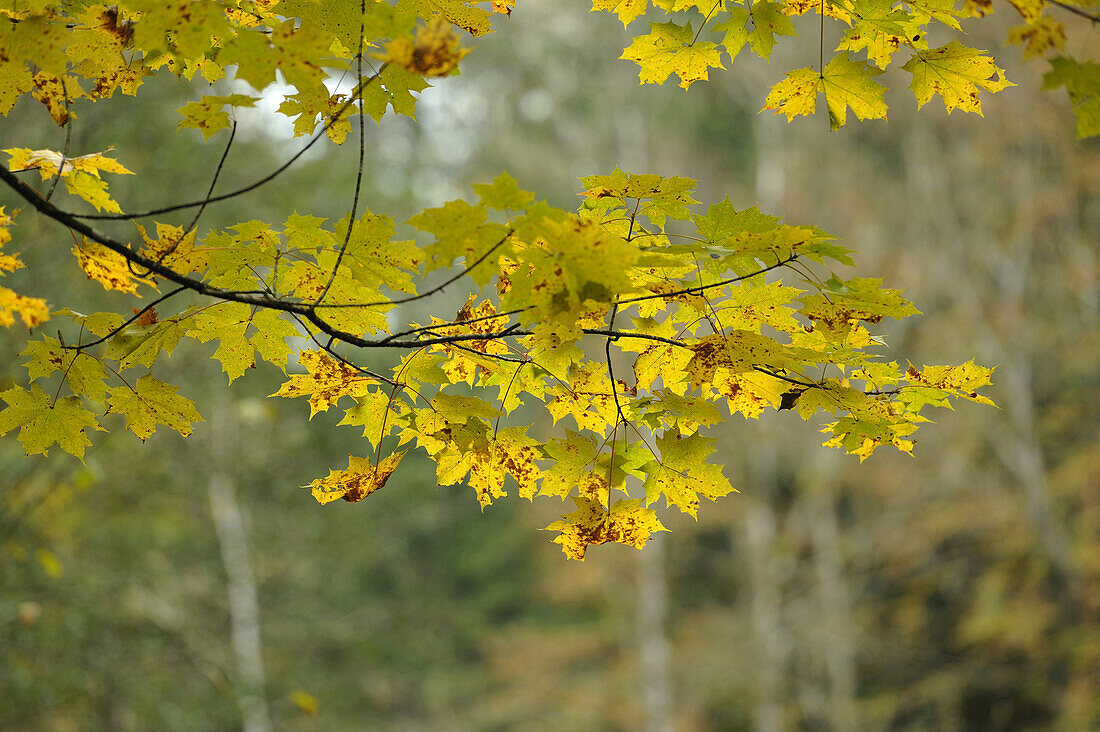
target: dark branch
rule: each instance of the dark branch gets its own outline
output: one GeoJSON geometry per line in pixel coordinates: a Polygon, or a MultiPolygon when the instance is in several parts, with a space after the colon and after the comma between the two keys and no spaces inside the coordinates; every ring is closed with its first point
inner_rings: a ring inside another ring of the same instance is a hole
{"type": "Polygon", "coordinates": [[[1083,9],[1067,3],[1056,0],[1049,0],[1050,3],[1079,16],[1087,19],[1095,24],[1100,22],[1100,16],[1095,16],[1083,9]]]}
{"type": "MultiPolygon", "coordinates": [[[[357,100],[357,95],[353,94],[326,122],[310,142],[278,168],[268,175],[244,187],[216,196],[208,196],[201,200],[151,210],[136,214],[79,214],[68,212],[63,212],[73,219],[94,220],[131,220],[149,217],[202,206],[231,199],[257,189],[279,176],[299,159],[314,145],[326,135],[328,131],[357,100]]],[[[359,89],[366,85],[361,81],[359,89]]],[[[376,78],[377,74],[370,78],[376,78]]]]}
{"type": "Polygon", "coordinates": [[[106,341],[118,334],[131,324],[138,320],[157,305],[184,291],[189,288],[184,286],[180,286],[151,302],[132,316],[119,326],[108,333],[94,341],[73,346],[62,346],[67,350],[76,350],[81,351],[87,348],[97,345],[106,341]]]}
{"type": "Polygon", "coordinates": [[[731,284],[751,278],[783,266],[797,259],[798,255],[793,252],[788,258],[749,274],[727,279],[707,285],[703,285],[679,290],[667,293],[658,293],[621,300],[619,305],[627,305],[642,301],[659,298],[667,299],[686,294],[697,294],[707,290],[731,284]]]}

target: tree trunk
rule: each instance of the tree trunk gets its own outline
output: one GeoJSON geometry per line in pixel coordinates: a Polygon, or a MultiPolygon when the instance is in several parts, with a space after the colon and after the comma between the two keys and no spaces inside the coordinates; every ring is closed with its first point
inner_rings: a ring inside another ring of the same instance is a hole
{"type": "Polygon", "coordinates": [[[227,405],[219,405],[214,408],[211,428],[214,469],[209,481],[208,494],[223,564],[226,572],[232,643],[236,659],[237,679],[235,690],[245,732],[269,732],[272,728],[264,692],[264,672],[256,582],[251,566],[244,523],[231,475],[227,441],[235,431],[231,422],[234,416],[227,405]]]}

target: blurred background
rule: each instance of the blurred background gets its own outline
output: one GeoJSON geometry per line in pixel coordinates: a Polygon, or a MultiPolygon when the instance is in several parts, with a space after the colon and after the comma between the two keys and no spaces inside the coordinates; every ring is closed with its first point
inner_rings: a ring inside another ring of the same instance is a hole
{"type": "MultiPolygon", "coordinates": [[[[1017,86],[983,100],[985,116],[944,115],[938,98],[917,114],[905,73],[888,74],[890,122],[853,123],[831,134],[825,116],[793,122],[757,110],[783,71],[817,62],[816,19],[767,63],[747,56],[692,88],[638,86],[634,64],[615,59],[630,39],[613,15],[585,13],[587,4],[523,0],[463,64],[463,73],[422,94],[417,123],[389,118],[368,128],[367,207],[399,219],[459,196],[504,170],[557,205],[576,208],[579,176],[622,169],[699,178],[698,200],[759,207],[794,224],[817,224],[856,252],[857,272],[903,288],[925,315],[878,326],[895,357],[919,364],[976,361],[995,366],[994,409],[966,404],[921,429],[915,458],[882,450],[866,463],[817,447],[822,436],[789,412],[719,426],[721,461],[740,493],[700,509],[698,522],[670,511],[661,515],[669,529],[642,552],[620,546],[594,547],[583,564],[567,561],[542,528],[559,512],[555,502],[500,501],[482,515],[468,487],[437,488],[431,463],[410,456],[383,490],[360,504],[319,507],[302,485],[368,450],[354,431],[335,428],[338,415],[309,416],[305,402],[268,399],[283,375],[265,364],[229,388],[206,346],[185,342],[156,371],[196,401],[206,419],[187,440],[159,431],[143,445],[123,430],[100,436],[83,465],[62,454],[25,459],[12,434],[0,441],[0,728],[13,730],[164,729],[956,730],[1100,729],[1100,145],[1076,140],[1065,94],[1039,92],[1044,62],[1018,63],[1019,49],[1002,47],[1011,9],[972,27],[971,45],[992,49],[1017,86]]],[[[226,139],[176,133],[177,108],[198,95],[174,79],[157,78],[140,98],[76,108],[72,154],[109,147],[138,176],[113,178],[111,191],[128,211],[202,196],[226,139]]],[[[255,218],[279,224],[292,212],[337,218],[351,205],[356,155],[325,141],[274,184],[206,212],[201,230],[255,218]]],[[[29,264],[5,283],[85,312],[128,307],[55,257],[73,246],[68,232],[23,212],[12,245],[29,264]]],[[[302,145],[267,115],[244,116],[220,191],[268,172],[302,145]]],[[[25,100],[1,126],[6,146],[61,148],[65,135],[25,100]]],[[[26,333],[0,331],[0,388],[26,377],[18,358],[26,333]]],[[[454,291],[430,312],[450,318],[465,296],[454,291]]],[[[1089,39],[1066,15],[1072,45],[1089,39]]],[[[5,190],[0,205],[20,207],[5,190]]]]}

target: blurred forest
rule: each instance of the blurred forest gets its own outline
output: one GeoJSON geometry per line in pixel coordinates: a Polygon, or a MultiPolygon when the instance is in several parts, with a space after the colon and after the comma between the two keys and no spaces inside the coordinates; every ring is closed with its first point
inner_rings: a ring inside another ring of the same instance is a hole
{"type": "MultiPolygon", "coordinates": [[[[804,42],[797,58],[743,59],[692,88],[638,86],[634,64],[615,60],[628,38],[613,15],[585,13],[587,4],[526,0],[463,62],[463,73],[422,94],[417,123],[389,118],[368,128],[368,207],[399,218],[459,196],[504,169],[557,205],[576,207],[579,176],[613,169],[698,177],[700,201],[730,200],[834,233],[855,252],[861,275],[885,276],[925,313],[909,322],[880,324],[894,359],[995,364],[994,409],[969,405],[922,429],[915,458],[881,451],[865,463],[817,447],[821,436],[788,412],[729,422],[719,435],[725,471],[742,492],[700,512],[699,523],[667,512],[669,529],[641,553],[619,545],[593,549],[585,563],[570,562],[539,528],[555,518],[553,509],[511,499],[480,513],[469,489],[437,488],[428,461],[408,459],[383,490],[360,504],[320,507],[301,486],[363,450],[355,430],[339,430],[328,414],[307,422],[304,403],[264,398],[279,387],[281,373],[265,365],[230,388],[203,347],[180,347],[163,367],[207,418],[189,439],[156,433],[144,446],[121,430],[99,439],[83,465],[62,455],[26,459],[12,434],[0,441],[0,724],[3,730],[387,729],[658,730],[1100,730],[1100,144],[1076,141],[1065,95],[1039,92],[1043,63],[1019,64],[1019,48],[1002,48],[1007,16],[974,30],[973,44],[992,49],[1017,86],[984,100],[985,118],[944,114],[936,101],[918,114],[905,88],[888,91],[891,121],[852,124],[832,134],[824,117],[795,121],[756,112],[783,69],[817,60],[817,43],[804,42]]],[[[198,95],[170,76],[147,83],[145,95],[77,109],[74,155],[116,146],[118,159],[139,175],[112,181],[112,192],[128,211],[203,195],[226,140],[176,132],[177,108],[198,95]]],[[[281,222],[292,212],[333,218],[351,204],[354,152],[325,142],[288,173],[257,192],[206,212],[202,230],[249,218],[281,222]]],[[[11,278],[27,294],[86,303],[86,312],[108,307],[106,295],[70,262],[45,266],[72,246],[68,233],[25,212],[13,233],[29,267],[11,278]]],[[[261,111],[242,118],[220,190],[269,172],[302,145],[261,111]]],[[[24,101],[3,124],[3,139],[59,149],[65,135],[24,101]]],[[[20,377],[24,332],[0,331],[0,388],[20,377]]],[[[431,306],[447,317],[466,299],[457,290],[431,306]]]]}

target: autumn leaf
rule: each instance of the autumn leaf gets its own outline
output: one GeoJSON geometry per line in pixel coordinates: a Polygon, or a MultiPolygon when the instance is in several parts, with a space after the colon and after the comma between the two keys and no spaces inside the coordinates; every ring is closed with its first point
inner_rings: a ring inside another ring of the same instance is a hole
{"type": "Polygon", "coordinates": [[[14,314],[18,313],[25,326],[30,329],[49,319],[49,308],[45,300],[21,295],[8,288],[0,286],[0,326],[9,327],[15,323],[14,314]]]}
{"type": "Polygon", "coordinates": [[[333,470],[324,478],[316,479],[308,485],[313,496],[321,506],[341,498],[348,502],[356,502],[370,495],[384,486],[401,461],[405,452],[392,454],[380,461],[377,467],[368,459],[349,455],[349,465],[347,469],[338,471],[333,470]]]}
{"type": "Polygon", "coordinates": [[[628,545],[640,549],[644,547],[652,533],[667,530],[658,519],[654,511],[643,506],[640,500],[626,499],[616,502],[609,511],[597,501],[585,498],[572,498],[578,510],[562,516],[561,520],[548,525],[545,530],[562,532],[553,542],[560,544],[566,556],[583,562],[588,546],[614,542],[628,545]]]}
{"type": "Polygon", "coordinates": [[[665,23],[650,23],[650,34],[638,36],[630,46],[626,48],[620,58],[637,62],[640,68],[639,73],[640,83],[662,83],[674,72],[680,80],[680,86],[686,90],[694,81],[707,80],[709,67],[724,68],[716,44],[712,42],[695,40],[694,31],[690,23],[681,25],[672,21],[665,23]]]}
{"type": "Polygon", "coordinates": [[[459,62],[469,53],[469,49],[461,46],[459,37],[452,24],[442,16],[437,16],[417,30],[415,40],[405,37],[396,38],[388,44],[383,52],[371,54],[373,58],[389,63],[393,63],[415,73],[428,77],[449,75],[457,67],[459,62]]]}
{"type": "Polygon", "coordinates": [[[133,294],[137,294],[137,285],[142,284],[153,286],[150,280],[135,275],[131,269],[126,258],[116,252],[97,242],[85,239],[82,245],[74,247],[72,251],[88,278],[97,281],[106,289],[133,294]]]}
{"type": "Polygon", "coordinates": [[[767,97],[765,108],[785,114],[790,121],[796,116],[814,114],[817,96],[820,91],[825,94],[831,129],[836,130],[846,124],[848,107],[861,119],[886,119],[887,108],[884,98],[885,88],[871,80],[883,71],[851,61],[847,53],[841,53],[832,59],[820,74],[811,68],[801,69],[787,73],[787,78],[775,86],[767,97]]]}
{"type": "Polygon", "coordinates": [[[1076,130],[1078,139],[1100,135],[1100,65],[1092,61],[1079,62],[1069,57],[1063,56],[1051,60],[1051,69],[1043,76],[1043,89],[1054,89],[1065,86],[1077,121],[1076,130]]]}
{"type": "Polygon", "coordinates": [[[30,390],[15,385],[0,393],[0,397],[9,405],[0,412],[0,436],[19,426],[18,438],[27,455],[39,454],[47,456],[52,445],[56,444],[63,450],[83,461],[85,448],[91,444],[86,432],[90,430],[102,430],[93,413],[82,406],[80,399],[76,397],[64,397],[51,402],[50,397],[36,384],[32,384],[30,390]]]}
{"type": "Polygon", "coordinates": [[[177,110],[184,118],[178,123],[178,129],[189,128],[197,129],[202,132],[204,139],[208,139],[221,130],[230,126],[228,113],[224,111],[224,106],[241,107],[253,107],[258,98],[247,95],[234,94],[225,96],[218,96],[208,95],[195,102],[190,102],[177,110]]]}
{"type": "Polygon", "coordinates": [[[143,441],[154,432],[157,424],[162,424],[178,432],[185,437],[192,433],[191,424],[202,420],[192,401],[177,394],[178,387],[167,384],[148,375],[139,378],[133,388],[126,386],[110,388],[108,399],[108,411],[123,415],[130,430],[143,441]]]}
{"type": "Polygon", "coordinates": [[[648,5],[648,0],[592,0],[592,11],[604,11],[616,13],[625,27],[636,18],[646,12],[648,5]]]}
{"type": "Polygon", "coordinates": [[[99,173],[134,174],[116,160],[105,155],[107,151],[69,158],[56,151],[45,149],[33,150],[26,148],[9,148],[4,150],[9,156],[9,165],[14,171],[37,170],[43,180],[51,180],[61,168],[61,178],[70,194],[77,195],[93,205],[97,210],[121,213],[121,207],[107,194],[107,183],[101,177],[99,173]]]}
{"type": "Polygon", "coordinates": [[[916,96],[919,109],[936,94],[940,95],[948,113],[957,108],[982,115],[979,87],[995,93],[1013,84],[1005,78],[1003,69],[998,68],[991,57],[981,55],[983,51],[965,47],[954,40],[944,46],[930,51],[917,51],[902,68],[913,76],[910,86],[916,96]]]}
{"type": "Polygon", "coordinates": [[[724,476],[720,466],[706,462],[706,458],[715,452],[715,440],[694,434],[684,436],[676,429],[666,431],[657,441],[657,447],[661,454],[660,460],[652,462],[647,468],[648,477],[645,484],[647,505],[652,504],[663,495],[668,506],[675,506],[683,512],[696,518],[700,495],[713,501],[735,491],[724,476]]]}
{"type": "Polygon", "coordinates": [[[378,385],[374,379],[366,376],[350,366],[321,351],[302,351],[299,355],[300,362],[308,371],[305,375],[294,374],[272,396],[294,397],[308,396],[310,405],[310,419],[319,412],[326,411],[343,396],[360,397],[368,394],[378,385]]]}

